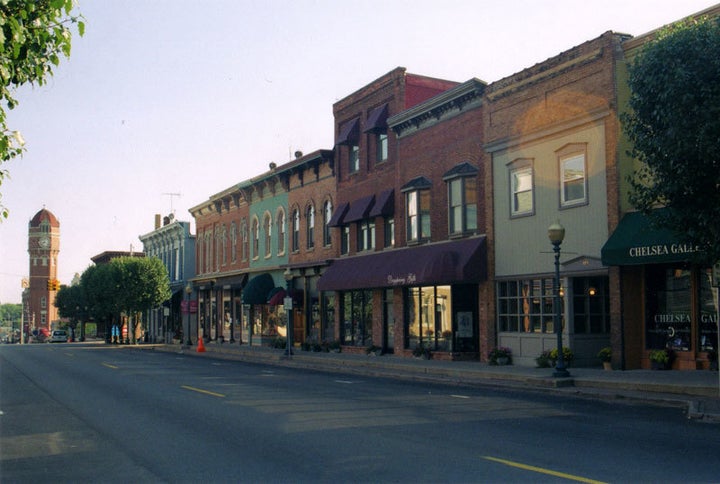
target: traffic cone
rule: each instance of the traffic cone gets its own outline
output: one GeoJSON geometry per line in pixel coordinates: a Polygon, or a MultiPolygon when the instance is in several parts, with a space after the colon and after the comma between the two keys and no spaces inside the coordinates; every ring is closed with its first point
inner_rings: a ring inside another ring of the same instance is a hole
{"type": "Polygon", "coordinates": [[[204,344],[203,338],[201,336],[199,339],[198,337],[197,352],[200,353],[205,352],[206,350],[204,344]]]}

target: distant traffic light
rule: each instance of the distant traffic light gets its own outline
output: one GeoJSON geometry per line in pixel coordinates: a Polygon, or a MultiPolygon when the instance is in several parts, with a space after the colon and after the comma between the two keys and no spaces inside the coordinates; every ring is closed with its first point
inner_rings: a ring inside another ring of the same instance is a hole
{"type": "Polygon", "coordinates": [[[60,281],[56,279],[48,279],[47,284],[47,289],[50,291],[58,291],[60,288],[60,281]]]}
{"type": "Polygon", "coordinates": [[[47,289],[50,291],[52,291],[54,286],[54,281],[52,279],[48,279],[47,284],[47,289]]]}

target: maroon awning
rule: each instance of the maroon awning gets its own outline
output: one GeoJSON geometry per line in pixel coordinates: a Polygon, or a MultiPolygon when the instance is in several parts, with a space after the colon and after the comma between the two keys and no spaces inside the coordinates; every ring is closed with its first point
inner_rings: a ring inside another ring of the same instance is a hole
{"type": "Polygon", "coordinates": [[[409,248],[390,250],[364,255],[335,260],[320,278],[317,284],[318,289],[323,291],[334,290],[338,291],[403,286],[437,285],[463,283],[478,283],[484,281],[487,275],[486,237],[480,236],[449,242],[430,244],[409,248]]]}

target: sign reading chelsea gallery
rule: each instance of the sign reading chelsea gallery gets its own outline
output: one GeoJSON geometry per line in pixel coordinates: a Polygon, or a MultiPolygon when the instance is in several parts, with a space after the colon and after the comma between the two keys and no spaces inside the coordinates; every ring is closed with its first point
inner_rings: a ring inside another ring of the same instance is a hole
{"type": "Polygon", "coordinates": [[[670,244],[663,244],[631,247],[628,252],[630,258],[655,257],[689,254],[701,251],[698,247],[691,244],[675,243],[670,244]]]}

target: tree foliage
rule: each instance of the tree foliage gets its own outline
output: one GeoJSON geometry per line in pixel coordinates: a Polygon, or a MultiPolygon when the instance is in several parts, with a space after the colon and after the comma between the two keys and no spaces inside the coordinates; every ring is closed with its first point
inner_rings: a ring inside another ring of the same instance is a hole
{"type": "Polygon", "coordinates": [[[122,312],[130,316],[134,316],[159,306],[171,297],[169,278],[165,266],[159,258],[120,257],[112,260],[108,264],[94,265],[85,270],[80,279],[85,305],[79,307],[87,307],[87,314],[99,322],[104,322],[108,328],[122,312]]]}
{"type": "Polygon", "coordinates": [[[642,167],[631,178],[630,200],[638,209],[655,217],[657,224],[674,230],[681,239],[700,247],[706,264],[720,260],[720,19],[705,17],[681,22],[665,28],[651,41],[643,47],[629,68],[630,111],[623,119],[624,129],[633,145],[632,155],[642,162],[642,167]],[[651,210],[658,205],[670,207],[659,215],[651,210]]]}
{"type": "Polygon", "coordinates": [[[87,301],[84,288],[80,285],[73,285],[69,286],[62,286],[56,295],[54,304],[58,309],[59,317],[69,318],[75,321],[80,320],[86,311],[87,301]]]}
{"type": "MultiPolygon", "coordinates": [[[[12,109],[18,104],[13,92],[18,87],[25,84],[43,85],[53,73],[53,68],[59,65],[61,55],[69,58],[71,50],[71,26],[76,25],[79,35],[83,36],[85,27],[81,15],[73,15],[74,0],[0,0],[0,185],[8,173],[2,168],[2,164],[22,154],[24,147],[24,141],[20,133],[9,129],[6,122],[6,109],[12,109]]],[[[2,205],[0,193],[0,221],[8,216],[8,210],[2,205]]]]}

